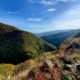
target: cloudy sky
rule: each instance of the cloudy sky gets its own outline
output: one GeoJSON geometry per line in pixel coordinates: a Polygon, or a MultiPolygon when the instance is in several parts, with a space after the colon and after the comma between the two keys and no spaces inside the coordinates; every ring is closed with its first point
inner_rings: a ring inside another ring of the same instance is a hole
{"type": "Polygon", "coordinates": [[[21,29],[32,32],[38,32],[51,31],[55,30],[70,29],[75,29],[80,28],[80,0],[0,0],[0,22],[2,22],[12,25],[16,26],[21,29]]]}

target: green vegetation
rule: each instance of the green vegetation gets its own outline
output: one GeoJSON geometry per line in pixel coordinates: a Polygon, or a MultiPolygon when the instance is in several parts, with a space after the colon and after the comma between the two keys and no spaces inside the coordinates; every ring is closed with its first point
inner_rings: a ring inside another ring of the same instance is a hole
{"type": "Polygon", "coordinates": [[[63,73],[61,80],[75,80],[74,76],[69,73],[69,72],[66,71],[64,72],[63,73]]]}
{"type": "Polygon", "coordinates": [[[67,51],[71,49],[75,49],[73,50],[78,49],[79,51],[80,47],[80,38],[70,38],[66,40],[61,44],[60,49],[60,51],[67,51]]]}
{"type": "Polygon", "coordinates": [[[20,30],[15,27],[7,25],[0,23],[0,64],[0,79],[3,80],[26,80],[28,75],[30,75],[31,77],[30,71],[36,72],[34,74],[37,79],[36,80],[44,80],[44,76],[47,75],[53,79],[52,77],[54,77],[55,80],[60,80],[58,79],[65,80],[80,80],[79,78],[80,74],[80,63],[79,65],[78,63],[80,62],[80,32],[74,31],[74,35],[73,36],[73,32],[68,33],[68,34],[64,32],[65,33],[59,33],[54,36],[46,36],[46,39],[51,41],[53,42],[49,42],[58,46],[60,45],[60,48],[58,50],[54,50],[57,49],[52,45],[46,42],[40,38],[39,38],[32,34],[32,33],[20,30]],[[41,68],[43,68],[45,71],[45,73],[41,72],[41,68]],[[50,61],[53,67],[53,68],[49,66],[50,61]],[[75,67],[76,62],[78,65],[76,66],[75,67]],[[48,64],[47,62],[49,60],[48,64]],[[46,66],[45,63],[47,63],[46,66]],[[17,65],[12,65],[15,64],[17,65]]]}
{"type": "Polygon", "coordinates": [[[6,24],[0,23],[0,33],[13,31],[16,30],[17,30],[19,29],[13,26],[10,26],[6,24]]]}
{"type": "Polygon", "coordinates": [[[2,75],[6,76],[10,75],[12,73],[14,69],[14,65],[10,64],[0,64],[0,75],[4,76],[2,75]]]}
{"type": "Polygon", "coordinates": [[[0,33],[1,31],[0,36],[0,62],[2,63],[6,62],[4,63],[12,63],[14,64],[19,63],[26,60],[33,58],[38,56],[44,52],[51,51],[55,50],[56,48],[50,44],[49,44],[43,40],[39,38],[32,34],[32,33],[19,30],[14,27],[8,25],[0,24],[0,33]]]}

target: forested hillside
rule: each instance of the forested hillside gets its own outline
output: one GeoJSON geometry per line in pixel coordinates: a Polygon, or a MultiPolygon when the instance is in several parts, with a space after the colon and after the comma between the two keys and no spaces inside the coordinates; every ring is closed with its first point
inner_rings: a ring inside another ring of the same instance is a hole
{"type": "Polygon", "coordinates": [[[14,63],[18,63],[26,60],[29,59],[33,58],[38,56],[44,52],[51,51],[55,50],[55,47],[50,44],[49,44],[43,40],[37,37],[31,33],[29,32],[23,31],[11,26],[7,25],[1,23],[0,26],[0,62],[12,63],[16,64],[14,63]]]}

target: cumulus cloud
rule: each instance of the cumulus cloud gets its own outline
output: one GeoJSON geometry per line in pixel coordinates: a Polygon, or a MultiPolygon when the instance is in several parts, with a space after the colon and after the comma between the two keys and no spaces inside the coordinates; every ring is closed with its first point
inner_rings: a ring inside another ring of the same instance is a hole
{"type": "Polygon", "coordinates": [[[37,22],[42,21],[42,19],[40,18],[29,18],[27,19],[28,21],[37,22]]]}

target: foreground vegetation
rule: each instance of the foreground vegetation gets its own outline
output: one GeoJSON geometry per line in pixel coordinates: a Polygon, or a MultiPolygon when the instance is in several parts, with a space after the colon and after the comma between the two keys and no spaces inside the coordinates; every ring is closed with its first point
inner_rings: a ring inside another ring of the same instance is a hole
{"type": "Polygon", "coordinates": [[[67,55],[63,56],[60,56],[62,55],[55,53],[57,52],[47,52],[49,53],[45,53],[41,56],[37,58],[30,60],[28,60],[23,63],[15,65],[7,64],[1,64],[0,67],[0,74],[3,79],[4,80],[15,80],[13,79],[18,80],[27,80],[25,79],[29,80],[29,78],[34,78],[32,77],[36,78],[31,80],[43,80],[41,79],[45,80],[49,80],[47,78],[50,77],[50,80],[61,80],[59,79],[64,80],[79,80],[80,78],[79,79],[80,75],[80,71],[75,67],[73,67],[77,64],[80,65],[78,62],[80,61],[80,56],[79,54],[75,54],[66,56],[67,55]],[[33,77],[30,76],[32,75],[33,77]],[[48,64],[47,62],[48,60],[48,64]],[[6,74],[6,78],[5,76],[6,74]],[[46,76],[47,74],[47,77],[46,76]]]}

